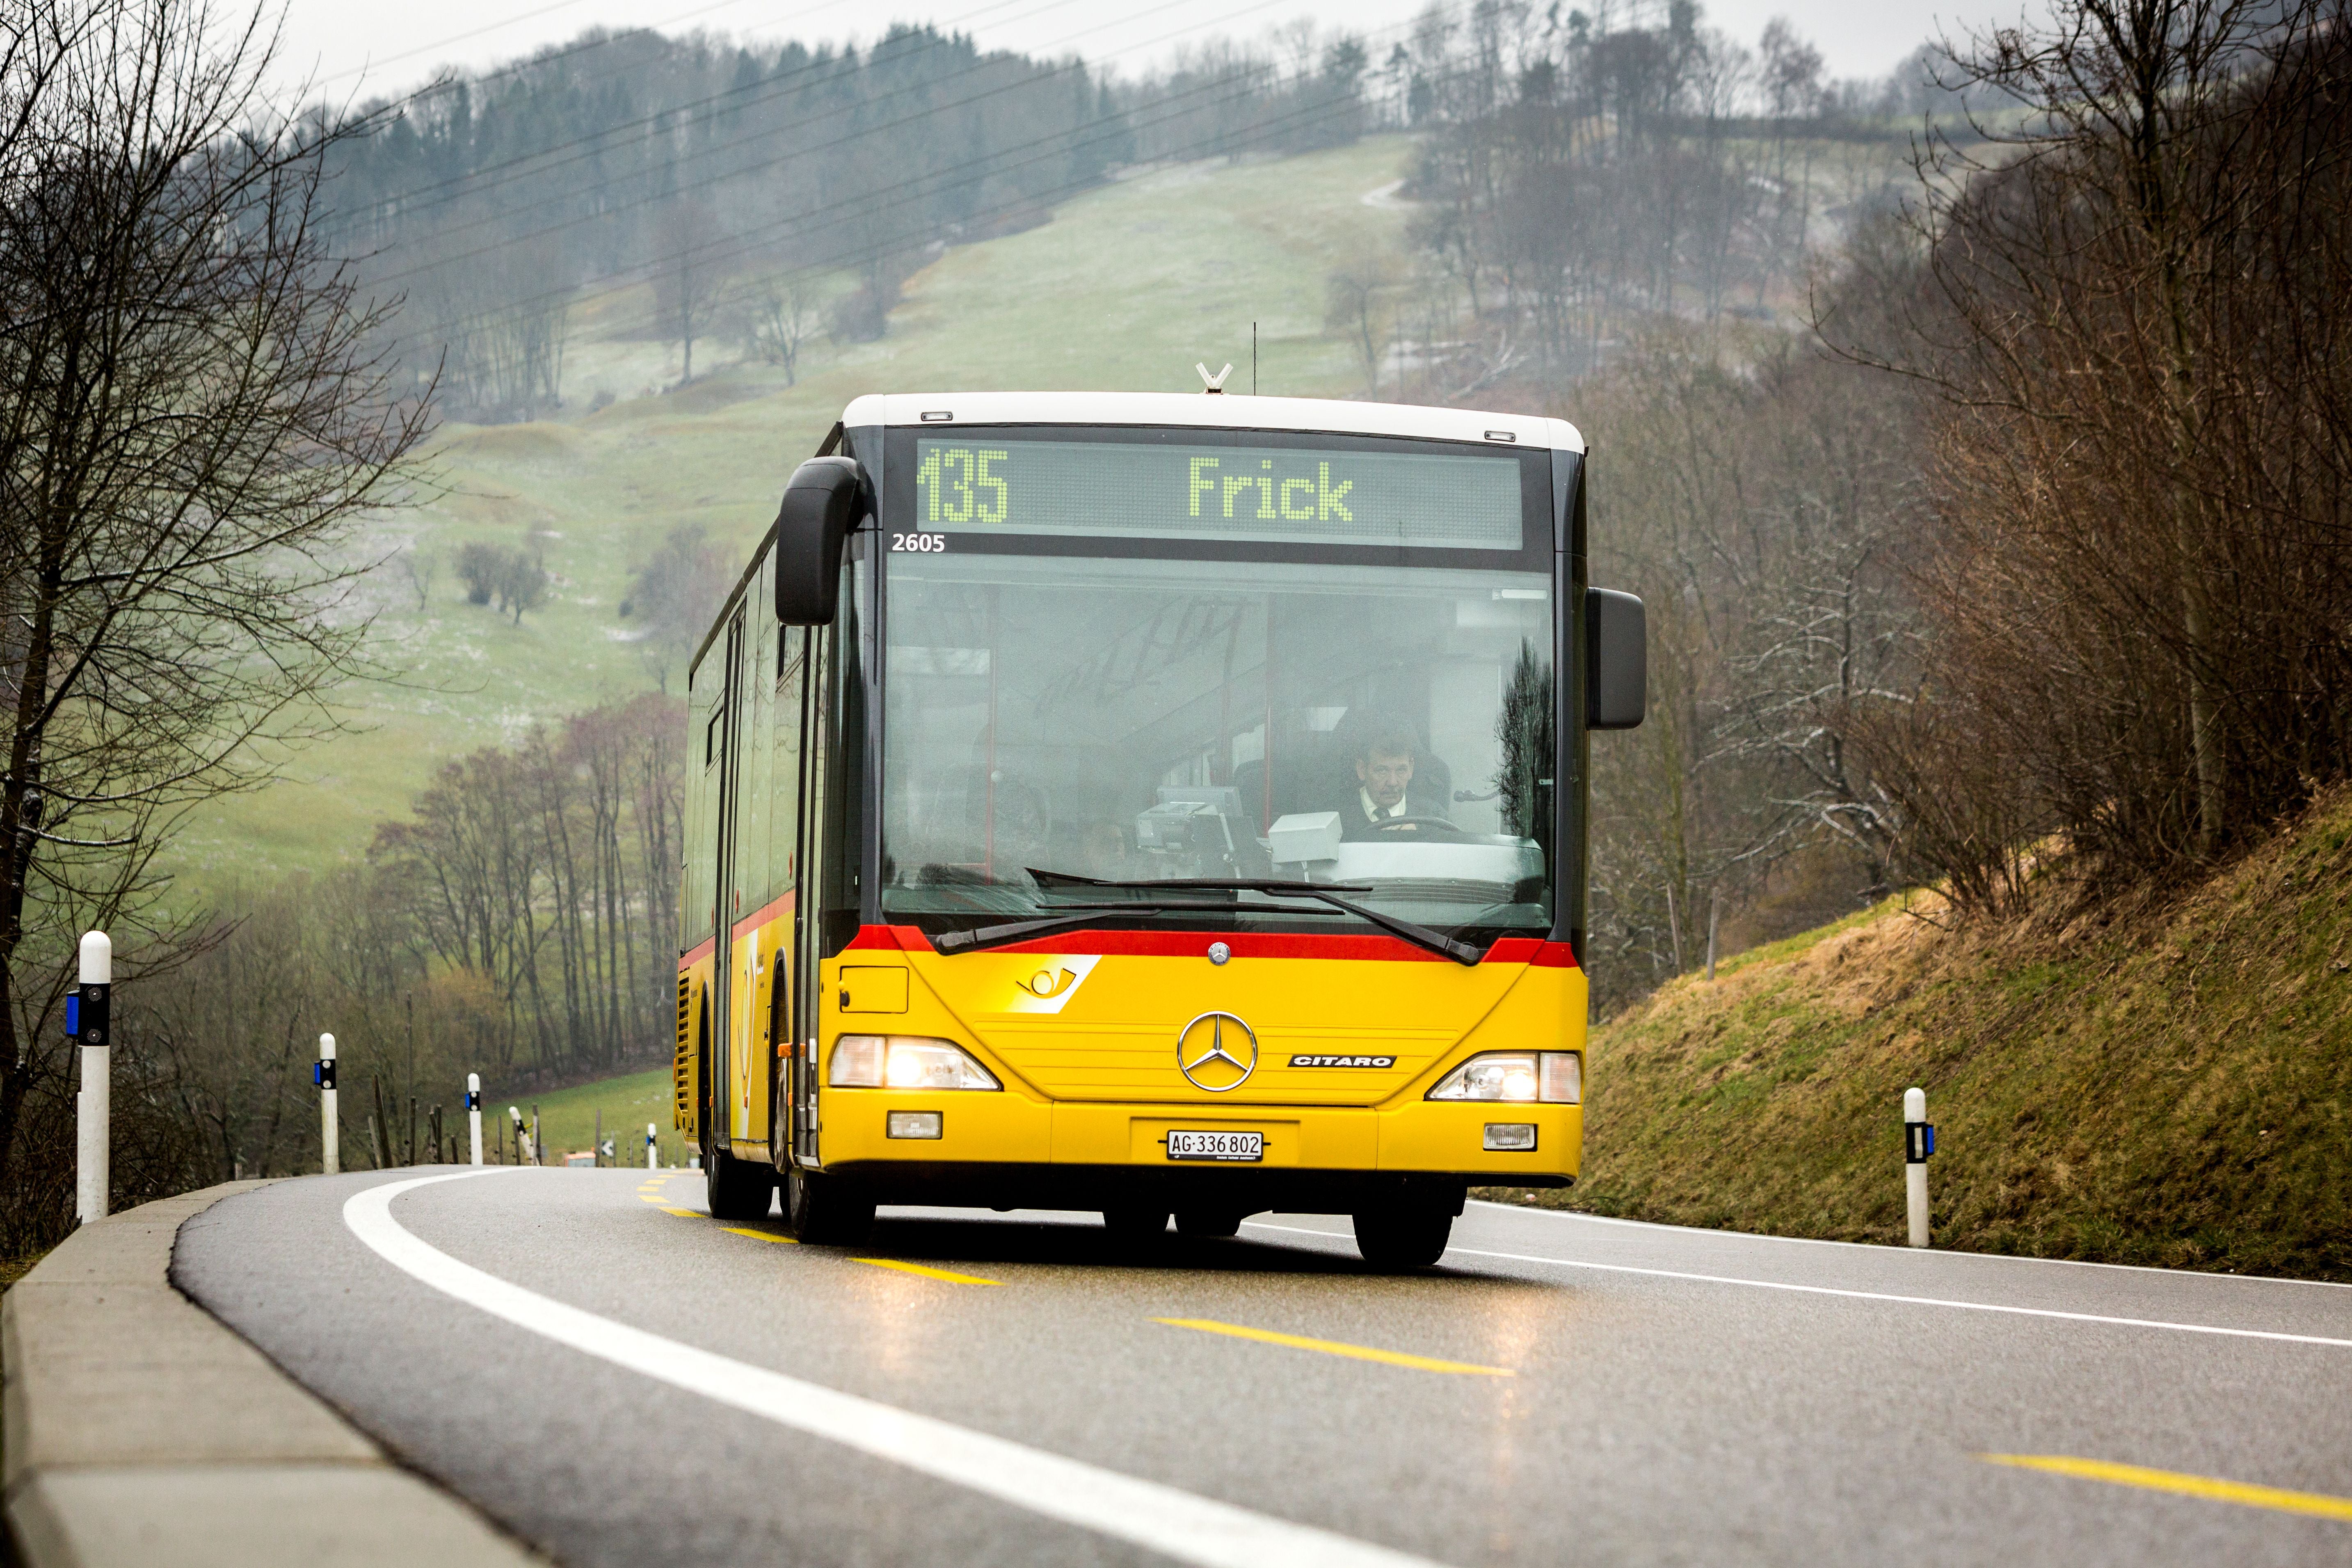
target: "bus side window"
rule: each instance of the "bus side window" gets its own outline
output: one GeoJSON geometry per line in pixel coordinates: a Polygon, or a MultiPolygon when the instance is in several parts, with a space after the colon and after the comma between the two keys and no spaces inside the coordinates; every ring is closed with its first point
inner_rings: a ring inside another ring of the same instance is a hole
{"type": "MultiPolygon", "coordinates": [[[[801,820],[803,696],[809,631],[800,627],[779,627],[768,739],[767,805],[769,816],[766,875],[771,900],[793,891],[801,820]]],[[[785,934],[778,942],[773,962],[771,1041],[778,1048],[799,1037],[793,1003],[793,952],[790,934],[797,921],[797,910],[784,921],[785,934]]]]}
{"type": "Polygon", "coordinates": [[[862,560],[845,560],[839,612],[828,631],[831,648],[827,672],[824,785],[818,822],[818,847],[810,866],[823,957],[829,957],[845,948],[856,933],[861,917],[856,875],[863,837],[862,808],[866,713],[862,641],[862,605],[858,593],[862,560]]]}
{"type": "MultiPolygon", "coordinates": [[[[820,833],[824,814],[816,807],[826,791],[828,717],[826,712],[834,627],[823,626],[802,631],[803,665],[800,686],[800,746],[795,840],[793,991],[796,1047],[803,1047],[817,1036],[822,1012],[816,998],[819,956],[816,912],[818,883],[825,858],[820,833]]],[[[794,1148],[801,1156],[814,1158],[817,1152],[817,1131],[800,1112],[815,1105],[814,1065],[803,1049],[794,1052],[794,1148]]]]}

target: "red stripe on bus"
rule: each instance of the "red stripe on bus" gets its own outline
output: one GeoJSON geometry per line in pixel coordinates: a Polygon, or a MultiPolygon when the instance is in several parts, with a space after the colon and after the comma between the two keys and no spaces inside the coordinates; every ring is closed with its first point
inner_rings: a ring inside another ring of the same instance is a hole
{"type": "Polygon", "coordinates": [[[750,916],[735,922],[730,929],[732,936],[739,937],[746,935],[753,929],[773,918],[791,911],[794,905],[795,892],[788,892],[759,910],[750,916]]]}
{"type": "Polygon", "coordinates": [[[1555,968],[1577,968],[1573,949],[1569,944],[1534,938],[1512,937],[1498,940],[1489,951],[1487,959],[1494,962],[1523,963],[1534,967],[1555,968]]]}
{"type": "MultiPolygon", "coordinates": [[[[789,911],[794,907],[795,893],[788,892],[743,920],[734,922],[730,927],[730,935],[739,938],[772,919],[789,911]]],[[[715,937],[707,938],[680,955],[677,967],[683,972],[715,952],[715,937]]]]}
{"type": "Polygon", "coordinates": [[[871,949],[915,952],[934,951],[918,926],[866,925],[861,927],[856,934],[846,945],[848,950],[871,949]]]}

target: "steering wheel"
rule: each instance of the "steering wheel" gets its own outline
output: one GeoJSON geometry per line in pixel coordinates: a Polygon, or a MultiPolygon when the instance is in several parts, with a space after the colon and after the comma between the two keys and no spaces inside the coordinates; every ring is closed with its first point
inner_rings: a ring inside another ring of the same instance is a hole
{"type": "Polygon", "coordinates": [[[1427,842],[1460,842],[1468,837],[1466,831],[1448,818],[1433,815],[1418,815],[1378,819],[1370,824],[1371,831],[1380,835],[1410,833],[1416,840],[1427,842]]]}

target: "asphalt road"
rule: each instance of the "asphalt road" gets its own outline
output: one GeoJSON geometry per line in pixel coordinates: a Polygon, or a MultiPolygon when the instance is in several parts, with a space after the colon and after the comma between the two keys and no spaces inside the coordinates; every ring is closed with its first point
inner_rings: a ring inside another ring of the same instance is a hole
{"type": "Polygon", "coordinates": [[[2352,1547],[2352,1288],[1748,1237],[1472,1205],[1439,1268],[1381,1275],[1359,1263],[1343,1218],[1263,1215],[1234,1238],[1122,1256],[1087,1216],[887,1209],[870,1247],[844,1252],[730,1230],[704,1214],[697,1173],[437,1170],[286,1182],[222,1202],[183,1229],[174,1281],[390,1448],[566,1565],[882,1563],[1586,1564],[2346,1564],[2352,1547]]]}

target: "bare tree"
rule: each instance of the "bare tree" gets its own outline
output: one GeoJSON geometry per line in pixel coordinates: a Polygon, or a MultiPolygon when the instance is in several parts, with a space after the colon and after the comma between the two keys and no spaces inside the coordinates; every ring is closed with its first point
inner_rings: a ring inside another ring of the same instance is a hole
{"type": "Polygon", "coordinates": [[[439,557],[412,546],[399,552],[393,560],[417,601],[417,609],[421,613],[429,607],[431,592],[438,574],[439,557]]]}
{"type": "Polygon", "coordinates": [[[1381,359],[1388,340],[1389,326],[1384,295],[1390,285],[1390,271],[1376,257],[1332,271],[1326,279],[1325,327],[1343,333],[1354,348],[1366,372],[1368,390],[1377,394],[1381,359]]]}
{"type": "Polygon", "coordinates": [[[363,664],[368,621],[350,590],[369,563],[353,551],[357,518],[406,499],[409,456],[428,426],[425,405],[397,396],[368,346],[387,316],[324,248],[317,223],[322,154],[337,132],[273,114],[264,89],[271,53],[259,16],[224,16],[194,0],[121,6],[93,0],[10,0],[0,187],[0,699],[9,722],[0,807],[0,1185],[12,1181],[16,1133],[33,1095],[60,1103],[62,1052],[45,1043],[75,929],[124,919],[154,887],[147,870],[155,845],[193,803],[262,781],[268,754],[335,727],[322,694],[363,664]]]}
{"type": "Polygon", "coordinates": [[[488,748],[444,767],[404,819],[381,826],[371,854],[388,896],[446,973],[470,974],[493,1003],[489,1060],[575,1070],[645,1059],[667,1039],[667,986],[676,950],[675,871],[683,806],[683,709],[677,701],[647,693],[627,704],[571,716],[557,732],[534,728],[515,749],[488,748]]]}
{"type": "Polygon", "coordinates": [[[656,311],[667,338],[680,346],[683,364],[680,385],[692,382],[694,343],[709,327],[719,302],[720,253],[728,237],[710,205],[698,198],[683,196],[671,204],[665,215],[662,248],[655,276],[656,311]]]}
{"type": "MultiPolygon", "coordinates": [[[[1913,734],[1924,755],[2000,758],[1987,773],[2008,795],[2000,819],[2063,837],[2091,860],[2142,873],[2213,858],[2240,828],[2273,818],[2352,763],[2352,644],[2343,616],[2352,593],[2346,348],[2352,340],[2352,134],[2341,108],[2352,75],[2342,0],[2063,0],[2046,26],[1996,29],[1946,62],[1959,84],[2027,106],[2023,119],[1978,126],[1979,143],[1933,140],[1923,156],[1925,203],[1916,215],[1925,275],[1889,276],[1890,289],[1916,302],[1900,366],[1943,394],[1950,422],[1937,450],[1937,526],[1922,582],[1938,629],[1942,738],[1913,734]]],[[[1974,815],[1920,795],[1917,816],[1962,823],[1974,815]]],[[[1932,793],[1940,770],[1923,762],[1906,772],[1932,793]]]]}
{"type": "Polygon", "coordinates": [[[815,331],[819,318],[814,289],[804,278],[796,275],[763,280],[750,300],[750,337],[753,351],[765,361],[784,369],[788,386],[796,385],[799,353],[815,331]]]}
{"type": "Polygon", "coordinates": [[[671,668],[692,653],[734,581],[736,569],[731,555],[709,539],[700,524],[686,524],[673,530],[647,561],[632,576],[629,591],[618,607],[623,618],[637,618],[645,625],[644,652],[664,693],[671,668]]]}

